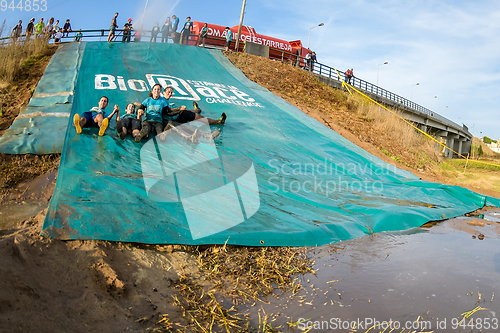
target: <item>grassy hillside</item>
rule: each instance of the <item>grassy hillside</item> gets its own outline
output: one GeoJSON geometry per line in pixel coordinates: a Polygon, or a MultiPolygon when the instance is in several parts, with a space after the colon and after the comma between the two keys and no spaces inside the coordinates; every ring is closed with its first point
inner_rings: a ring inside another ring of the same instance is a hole
{"type": "MultiPolygon", "coordinates": [[[[356,94],[352,96],[346,92],[326,85],[308,72],[287,64],[247,54],[228,52],[224,52],[230,61],[250,79],[281,97],[367,151],[396,166],[410,171],[426,180],[463,186],[490,195],[500,197],[500,176],[500,172],[494,168],[489,169],[465,168],[465,162],[447,163],[447,160],[440,156],[438,144],[434,141],[420,133],[397,116],[356,94]],[[486,176],[486,181],[480,181],[486,176]]],[[[484,144],[484,157],[498,161],[498,153],[496,157],[484,144]]],[[[397,110],[391,110],[397,114],[397,110]]]]}

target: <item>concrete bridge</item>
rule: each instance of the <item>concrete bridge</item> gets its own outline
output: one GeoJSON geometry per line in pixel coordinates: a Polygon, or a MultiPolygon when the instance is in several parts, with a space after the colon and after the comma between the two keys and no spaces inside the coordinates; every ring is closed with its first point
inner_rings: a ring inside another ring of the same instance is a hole
{"type": "MultiPolygon", "coordinates": [[[[428,109],[409,100],[354,76],[351,80],[351,85],[364,93],[371,98],[382,104],[399,110],[404,118],[412,122],[423,131],[438,139],[444,138],[446,141],[446,146],[458,153],[464,156],[471,152],[472,136],[465,125],[460,125],[428,109]]],[[[320,81],[340,89],[342,88],[341,79],[346,81],[344,72],[338,71],[340,78],[335,69],[319,63],[315,63],[312,73],[317,76],[320,81]]],[[[446,149],[445,156],[451,158],[458,156],[451,149],[446,149]]]]}

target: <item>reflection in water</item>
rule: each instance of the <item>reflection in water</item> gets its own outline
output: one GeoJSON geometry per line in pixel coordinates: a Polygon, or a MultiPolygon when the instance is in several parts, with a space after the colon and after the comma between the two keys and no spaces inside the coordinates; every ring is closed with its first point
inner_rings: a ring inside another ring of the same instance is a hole
{"type": "MultiPolygon", "coordinates": [[[[381,233],[331,245],[310,249],[310,255],[314,256],[316,274],[299,277],[305,288],[296,296],[282,295],[278,298],[268,297],[270,303],[249,308],[254,325],[258,325],[258,311],[261,306],[267,314],[278,314],[274,326],[281,325],[286,330],[287,322],[296,322],[300,319],[309,320],[312,326],[315,321],[322,322],[324,331],[350,332],[352,330],[339,330],[332,326],[345,321],[363,323],[367,320],[388,321],[399,321],[402,325],[413,322],[421,315],[428,331],[443,332],[462,332],[452,328],[452,319],[456,320],[462,313],[472,310],[478,306],[487,309],[476,312],[471,318],[497,320],[500,314],[500,295],[494,295],[500,288],[500,208],[483,210],[484,218],[480,220],[475,216],[458,218],[442,222],[426,228],[416,228],[408,231],[381,233]]],[[[370,328],[357,326],[358,332],[364,332],[370,328]]],[[[311,332],[322,330],[314,328],[311,332]]],[[[471,331],[480,332],[479,328],[471,331]]]]}

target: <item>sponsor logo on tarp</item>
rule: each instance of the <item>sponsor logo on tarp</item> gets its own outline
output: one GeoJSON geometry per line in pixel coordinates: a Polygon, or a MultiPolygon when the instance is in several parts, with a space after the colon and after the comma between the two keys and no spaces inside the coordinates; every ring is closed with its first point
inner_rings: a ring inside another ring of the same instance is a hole
{"type": "MultiPolygon", "coordinates": [[[[245,41],[251,42],[262,45],[281,50],[287,52],[292,52],[292,48],[291,44],[284,42],[273,40],[268,37],[264,36],[257,36],[250,34],[244,34],[242,31],[240,41],[244,42],[245,41]]],[[[225,30],[211,27],[208,27],[208,35],[212,37],[226,38],[227,34],[225,30]]],[[[236,40],[238,34],[232,31],[232,39],[236,40]]],[[[251,32],[255,33],[252,27],[248,27],[251,32]]]]}
{"type": "Polygon", "coordinates": [[[164,74],[145,74],[145,80],[129,78],[127,79],[122,76],[117,76],[106,74],[95,74],[95,90],[109,90],[132,91],[145,92],[150,90],[152,86],[158,83],[164,88],[168,86],[174,88],[174,95],[172,99],[186,100],[191,101],[199,101],[203,99],[210,104],[231,104],[249,107],[264,107],[251,96],[234,86],[204,81],[188,80],[164,74]]]}

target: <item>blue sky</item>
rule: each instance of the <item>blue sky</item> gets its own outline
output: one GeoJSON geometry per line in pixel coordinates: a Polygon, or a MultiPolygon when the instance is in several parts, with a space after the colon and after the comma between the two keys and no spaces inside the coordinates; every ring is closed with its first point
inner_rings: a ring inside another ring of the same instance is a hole
{"type": "MultiPolygon", "coordinates": [[[[259,33],[287,40],[300,40],[307,45],[309,31],[311,31],[310,46],[317,53],[319,62],[343,70],[353,67],[355,76],[376,84],[378,68],[380,86],[429,108],[459,124],[465,123],[476,136],[485,135],[495,139],[500,139],[500,106],[496,98],[500,93],[500,7],[496,1],[459,1],[354,0],[348,1],[326,0],[247,0],[244,23],[253,27],[259,33]],[[322,27],[310,28],[324,22],[322,27]],[[377,66],[387,61],[387,65],[377,66]]],[[[140,22],[147,0],[99,1],[47,0],[47,11],[43,12],[13,10],[0,11],[0,20],[6,19],[6,31],[10,30],[21,18],[25,27],[30,18],[54,17],[62,22],[69,18],[74,29],[86,29],[107,28],[114,13],[119,11],[118,23],[121,27],[130,16],[136,24],[140,22]]],[[[186,16],[191,16],[193,20],[231,26],[238,25],[243,0],[218,1],[180,0],[175,1],[149,0],[144,22],[144,28],[151,28],[156,21],[163,22],[167,16],[175,14],[184,22],[186,16]]]]}

